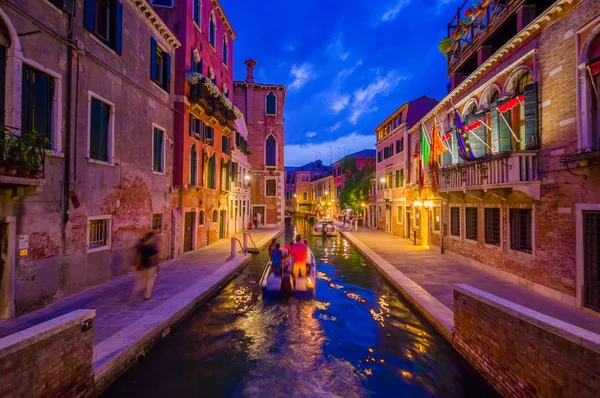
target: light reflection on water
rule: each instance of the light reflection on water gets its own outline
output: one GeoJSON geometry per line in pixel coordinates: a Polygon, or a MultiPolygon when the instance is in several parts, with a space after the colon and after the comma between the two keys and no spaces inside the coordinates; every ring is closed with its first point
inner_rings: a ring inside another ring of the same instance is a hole
{"type": "Polygon", "coordinates": [[[472,368],[468,366],[436,332],[411,310],[399,296],[347,241],[339,237],[325,239],[309,235],[310,226],[298,222],[280,242],[289,241],[296,232],[306,236],[319,264],[317,298],[313,301],[264,302],[257,283],[267,259],[264,253],[254,259],[244,272],[228,284],[221,292],[200,308],[107,391],[106,396],[198,397],[372,397],[448,397],[495,396],[493,391],[472,368]]]}

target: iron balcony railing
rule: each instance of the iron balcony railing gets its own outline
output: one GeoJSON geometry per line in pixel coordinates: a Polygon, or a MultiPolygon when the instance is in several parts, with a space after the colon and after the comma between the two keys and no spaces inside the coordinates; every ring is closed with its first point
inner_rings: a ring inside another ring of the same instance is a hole
{"type": "Polygon", "coordinates": [[[35,131],[29,132],[22,131],[16,128],[4,125],[0,125],[0,175],[11,177],[28,178],[34,179],[44,177],[44,167],[45,153],[49,143],[48,138],[39,134],[35,131]]]}
{"type": "Polygon", "coordinates": [[[506,185],[538,181],[538,151],[516,151],[514,152],[505,152],[489,155],[485,158],[477,161],[459,163],[455,165],[444,167],[441,170],[440,191],[465,189],[488,188],[497,185],[506,185]]]}

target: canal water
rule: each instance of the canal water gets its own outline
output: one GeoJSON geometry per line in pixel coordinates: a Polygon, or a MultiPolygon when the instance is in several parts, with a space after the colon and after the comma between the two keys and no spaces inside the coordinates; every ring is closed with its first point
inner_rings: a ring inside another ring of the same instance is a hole
{"type": "Polygon", "coordinates": [[[200,307],[114,384],[103,396],[110,397],[352,397],[496,397],[495,392],[471,366],[421,317],[410,308],[405,301],[364,258],[343,238],[310,237],[310,227],[303,219],[293,224],[288,224],[280,242],[289,242],[296,233],[300,233],[308,239],[318,263],[317,298],[313,301],[263,301],[258,282],[269,256],[265,252],[255,257],[245,269],[208,302],[200,307]]]}

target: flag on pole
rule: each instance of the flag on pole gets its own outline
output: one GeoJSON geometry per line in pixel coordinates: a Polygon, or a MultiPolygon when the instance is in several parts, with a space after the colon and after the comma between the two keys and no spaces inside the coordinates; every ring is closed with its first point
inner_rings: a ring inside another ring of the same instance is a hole
{"type": "Polygon", "coordinates": [[[430,150],[431,150],[430,146],[425,130],[423,123],[421,126],[421,160],[423,164],[425,164],[429,163],[430,159],[430,150]]]}
{"type": "Polygon", "coordinates": [[[432,132],[432,151],[431,162],[435,164],[438,162],[438,156],[444,153],[447,149],[443,144],[440,136],[438,128],[437,123],[434,122],[434,126],[432,132]]]}
{"type": "Polygon", "coordinates": [[[460,157],[464,160],[469,161],[477,160],[478,159],[473,153],[470,143],[468,139],[467,132],[464,128],[460,117],[457,111],[455,109],[456,129],[456,136],[458,147],[458,153],[460,157]]]}

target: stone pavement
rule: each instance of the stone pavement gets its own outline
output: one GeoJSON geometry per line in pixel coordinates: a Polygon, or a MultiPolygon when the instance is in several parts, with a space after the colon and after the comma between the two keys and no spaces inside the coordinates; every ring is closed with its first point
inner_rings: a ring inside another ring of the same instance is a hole
{"type": "MultiPolygon", "coordinates": [[[[61,300],[45,308],[5,321],[0,321],[0,338],[47,321],[75,310],[84,309],[96,309],[94,340],[95,349],[100,344],[155,310],[175,296],[203,280],[207,280],[220,269],[229,263],[242,264],[251,257],[238,252],[234,259],[230,258],[231,244],[229,239],[224,239],[212,245],[194,252],[186,254],[180,258],[161,263],[152,298],[146,302],[142,296],[132,298],[131,293],[134,281],[134,274],[126,275],[61,300]]],[[[280,233],[282,229],[278,228],[265,228],[252,231],[251,236],[258,246],[280,233]]],[[[205,286],[209,290],[215,286],[205,286]]],[[[253,244],[249,241],[249,247],[253,244]]],[[[242,238],[241,233],[238,238],[242,238]]]]}
{"type": "MultiPolygon", "coordinates": [[[[394,267],[409,285],[413,282],[419,286],[409,286],[422,298],[424,292],[419,293],[417,288],[422,288],[436,300],[429,300],[429,304],[443,304],[449,311],[453,311],[453,284],[465,284],[565,322],[596,333],[600,333],[600,316],[564,304],[559,301],[545,296],[470,265],[464,264],[446,255],[442,255],[426,248],[413,245],[411,241],[377,230],[359,227],[358,231],[343,231],[343,234],[369,257],[368,252],[372,251],[372,257],[379,257],[394,267]]],[[[453,319],[446,318],[453,328],[453,319]]],[[[443,314],[445,309],[437,312],[443,314]]]]}

